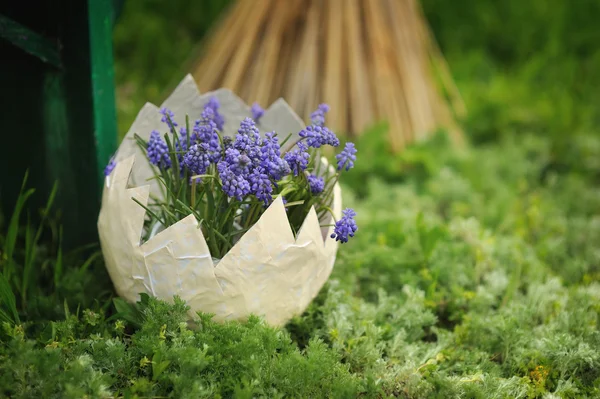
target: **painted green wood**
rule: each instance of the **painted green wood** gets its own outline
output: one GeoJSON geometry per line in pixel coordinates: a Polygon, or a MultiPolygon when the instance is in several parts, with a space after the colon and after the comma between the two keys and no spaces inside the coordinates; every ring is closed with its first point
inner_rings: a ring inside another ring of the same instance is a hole
{"type": "Polygon", "coordinates": [[[99,1],[41,0],[36,3],[36,11],[32,12],[30,2],[3,2],[0,6],[4,24],[0,26],[0,85],[2,92],[0,99],[0,119],[2,123],[2,143],[0,147],[0,200],[5,214],[12,210],[25,170],[30,170],[30,184],[38,189],[37,202],[30,203],[32,216],[36,215],[36,208],[42,206],[54,182],[59,181],[59,191],[55,202],[62,211],[66,248],[97,241],[96,223],[100,202],[103,167],[116,147],[117,136],[112,51],[112,28],[116,13],[112,2],[99,1]],[[54,44],[56,52],[52,53],[52,47],[48,43],[54,44]],[[33,36],[36,43],[30,43],[33,36]]]}
{"type": "Polygon", "coordinates": [[[37,57],[44,62],[48,63],[58,68],[61,66],[60,58],[57,44],[49,40],[44,37],[7,17],[0,14],[0,37],[12,43],[26,52],[37,57]]]}
{"type": "Polygon", "coordinates": [[[103,170],[102,166],[108,162],[116,148],[117,140],[117,130],[113,62],[112,31],[114,20],[114,4],[107,1],[88,0],[88,8],[91,55],[91,67],[94,109],[94,134],[96,141],[96,160],[98,164],[98,176],[100,187],[104,180],[103,170]]]}

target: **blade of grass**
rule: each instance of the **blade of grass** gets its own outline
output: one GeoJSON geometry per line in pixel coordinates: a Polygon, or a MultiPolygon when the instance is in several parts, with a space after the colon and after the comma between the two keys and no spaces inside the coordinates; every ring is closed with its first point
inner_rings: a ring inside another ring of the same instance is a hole
{"type": "Polygon", "coordinates": [[[7,279],[0,273],[0,306],[5,307],[5,312],[8,312],[12,317],[11,322],[15,323],[20,324],[20,321],[16,305],[16,299],[11,287],[7,279]]]}
{"type": "Polygon", "coordinates": [[[167,226],[166,222],[163,220],[154,212],[145,205],[140,202],[140,201],[133,197],[132,196],[132,200],[142,207],[153,217],[165,226],[167,226]]]}
{"type": "Polygon", "coordinates": [[[62,246],[63,230],[62,225],[59,230],[58,247],[56,262],[53,275],[54,279],[55,288],[59,287],[63,269],[63,259],[62,246]]]}
{"type": "Polygon", "coordinates": [[[3,252],[5,256],[6,261],[4,264],[4,270],[2,271],[7,281],[11,280],[12,273],[14,272],[14,261],[13,257],[19,230],[19,224],[21,213],[29,197],[34,194],[35,189],[29,189],[24,191],[28,176],[28,171],[26,171],[21,188],[8,228],[3,252]]]}

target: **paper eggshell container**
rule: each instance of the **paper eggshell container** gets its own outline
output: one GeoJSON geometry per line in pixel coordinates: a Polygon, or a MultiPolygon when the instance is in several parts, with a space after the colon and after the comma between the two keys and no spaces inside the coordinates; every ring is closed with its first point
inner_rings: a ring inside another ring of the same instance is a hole
{"type": "MultiPolygon", "coordinates": [[[[242,119],[251,116],[250,107],[227,88],[200,94],[192,77],[188,74],[161,107],[148,103],[141,109],[115,155],[116,166],[104,183],[101,209],[98,220],[98,231],[105,263],[118,295],[130,302],[139,301],[141,292],[171,302],[176,295],[188,303],[192,319],[198,312],[213,313],[215,321],[243,320],[252,314],[261,316],[271,325],[282,326],[293,317],[302,313],[318,293],[330,275],[335,261],[338,242],[330,237],[334,226],[320,227],[334,222],[330,214],[320,221],[313,206],[309,212],[296,236],[292,232],[281,196],[276,197],[253,227],[242,235],[229,252],[217,262],[213,259],[196,218],[190,215],[141,242],[146,210],[131,198],[147,206],[150,196],[161,198],[162,192],[156,180],[148,180],[156,174],[133,137],[135,133],[147,141],[152,130],[165,131],[166,126],[161,120],[160,108],[165,107],[174,112],[176,122],[183,127],[188,114],[191,123],[199,116],[210,97],[216,97],[220,104],[219,111],[225,118],[223,134],[234,137],[242,119]]],[[[261,133],[276,131],[281,138],[293,134],[281,151],[286,150],[296,142],[304,124],[283,99],[279,99],[267,109],[257,125],[261,133]]],[[[336,182],[330,206],[337,221],[341,216],[341,190],[336,182]]],[[[327,165],[318,169],[333,174],[333,167],[327,165]]],[[[327,163],[322,157],[319,162],[327,163]]]]}

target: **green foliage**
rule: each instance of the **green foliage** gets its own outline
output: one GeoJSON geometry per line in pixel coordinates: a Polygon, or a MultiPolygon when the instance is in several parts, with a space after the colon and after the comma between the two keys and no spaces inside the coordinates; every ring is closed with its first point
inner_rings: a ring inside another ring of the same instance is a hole
{"type": "Polygon", "coordinates": [[[94,302],[108,297],[111,292],[109,282],[100,259],[100,252],[92,247],[84,247],[64,255],[61,246],[62,229],[58,223],[58,217],[51,209],[58,185],[55,185],[44,208],[39,210],[40,216],[38,226],[33,225],[29,214],[23,214],[27,201],[35,194],[35,190],[27,187],[27,172],[9,222],[6,227],[0,217],[0,322],[11,325],[24,323],[25,328],[31,327],[37,332],[40,323],[62,316],[70,303],[76,306],[92,306],[94,302]]]}
{"type": "Polygon", "coordinates": [[[468,110],[466,129],[470,138],[479,142],[494,140],[503,135],[533,132],[545,135],[551,134],[560,149],[567,143],[572,135],[593,130],[600,119],[598,90],[593,89],[600,84],[600,32],[596,27],[596,17],[600,11],[600,3],[594,0],[582,0],[574,4],[558,0],[534,0],[526,2],[515,0],[471,2],[467,1],[447,2],[439,0],[421,0],[425,15],[449,63],[468,110]]]}
{"type": "MultiPolygon", "coordinates": [[[[5,324],[0,354],[0,392],[11,397],[163,397],[255,397],[554,398],[586,398],[600,395],[600,274],[598,253],[600,194],[595,160],[586,164],[573,155],[563,156],[564,168],[548,168],[552,144],[537,136],[531,135],[459,152],[434,140],[413,147],[397,160],[401,165],[427,164],[425,175],[422,168],[405,168],[401,183],[370,178],[362,197],[346,186],[345,202],[356,208],[361,230],[340,254],[330,281],[304,314],[297,316],[283,329],[268,327],[256,316],[245,322],[213,323],[208,315],[200,315],[190,325],[187,306],[176,298],[169,304],[143,295],[136,306],[115,298],[113,307],[98,307],[63,313],[51,321],[44,319],[36,330],[5,324]]],[[[599,158],[600,138],[579,135],[572,148],[587,148],[590,161],[599,158]]],[[[35,313],[28,313],[21,321],[35,321],[35,313]]],[[[376,174],[363,164],[364,173],[376,174]]]]}

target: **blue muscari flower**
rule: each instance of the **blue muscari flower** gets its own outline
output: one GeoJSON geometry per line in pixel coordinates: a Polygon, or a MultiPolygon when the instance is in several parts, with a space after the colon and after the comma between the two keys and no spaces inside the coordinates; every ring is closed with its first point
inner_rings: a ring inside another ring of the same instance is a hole
{"type": "Polygon", "coordinates": [[[260,118],[263,116],[265,111],[264,110],[258,103],[254,103],[251,108],[252,117],[254,121],[258,123],[260,118]]]}
{"type": "Polygon", "coordinates": [[[167,169],[171,167],[171,161],[168,150],[168,146],[162,139],[159,132],[155,130],[153,130],[147,145],[147,152],[148,158],[152,164],[161,167],[159,168],[167,169]]]}
{"type": "Polygon", "coordinates": [[[196,143],[190,147],[189,151],[187,151],[183,159],[183,163],[193,175],[198,175],[205,174],[207,170],[211,163],[208,151],[208,147],[206,143],[196,143]]]}
{"type": "Polygon", "coordinates": [[[289,166],[285,160],[281,158],[280,150],[280,146],[275,132],[269,132],[265,134],[265,138],[262,143],[261,152],[261,167],[265,169],[268,174],[276,181],[280,180],[284,176],[290,173],[290,169],[289,166]]]}
{"type": "MultiPolygon", "coordinates": [[[[181,127],[180,130],[180,141],[185,142],[186,147],[187,145],[187,128],[185,127],[181,127]]],[[[195,127],[193,128],[189,138],[190,143],[195,143],[198,139],[196,129],[195,127]]]]}
{"type": "Polygon", "coordinates": [[[310,125],[304,129],[299,132],[299,136],[306,140],[307,145],[311,147],[318,148],[324,145],[330,145],[334,147],[339,146],[339,140],[333,132],[328,128],[324,126],[314,125],[310,125]]]}
{"type": "Polygon", "coordinates": [[[109,176],[112,172],[116,166],[116,162],[113,155],[113,157],[111,157],[109,162],[105,168],[104,170],[104,174],[105,176],[109,176]]]}
{"type": "Polygon", "coordinates": [[[261,139],[259,131],[254,122],[251,118],[245,118],[241,123],[236,136],[233,142],[233,148],[247,155],[255,166],[260,164],[261,150],[260,146],[261,144],[261,139]]]}
{"type": "Polygon", "coordinates": [[[205,118],[196,121],[193,129],[194,133],[192,135],[195,141],[207,144],[211,162],[216,163],[220,160],[221,152],[221,146],[217,126],[213,120],[205,118]]]}
{"type": "Polygon", "coordinates": [[[312,124],[318,126],[324,126],[325,122],[325,115],[329,110],[330,109],[328,105],[323,103],[318,106],[317,110],[316,110],[310,115],[311,121],[312,124]]]}
{"type": "Polygon", "coordinates": [[[248,146],[255,145],[260,142],[260,134],[258,129],[254,121],[250,118],[246,117],[240,124],[240,127],[233,143],[234,147],[241,151],[245,151],[248,146]]]}
{"type": "Polygon", "coordinates": [[[178,126],[174,119],[174,113],[170,110],[164,107],[159,112],[163,115],[161,119],[161,122],[166,123],[169,127],[169,128],[178,126]],[[168,120],[167,115],[170,119],[170,124],[169,122],[169,118],[168,120]]]}
{"type": "Polygon", "coordinates": [[[251,193],[255,195],[259,200],[263,201],[265,208],[272,200],[272,194],[273,188],[272,183],[269,176],[263,168],[259,167],[254,169],[252,173],[249,176],[249,181],[251,189],[251,193]]]}
{"type": "Polygon", "coordinates": [[[353,143],[347,142],[343,150],[340,154],[336,155],[337,163],[337,170],[340,171],[343,167],[347,171],[354,167],[354,161],[356,161],[356,157],[355,155],[357,151],[353,143]]]}
{"type": "Polygon", "coordinates": [[[325,183],[323,178],[312,174],[307,177],[307,178],[312,195],[313,194],[317,194],[321,193],[324,189],[324,187],[325,183]]]}
{"type": "Polygon", "coordinates": [[[347,208],[341,213],[343,214],[342,218],[335,223],[334,231],[331,235],[331,237],[342,243],[348,242],[349,237],[353,237],[358,229],[357,225],[354,219],[356,213],[352,208],[347,208]]]}
{"type": "Polygon", "coordinates": [[[224,124],[224,117],[220,114],[218,110],[220,106],[218,99],[215,97],[211,97],[207,103],[204,107],[204,111],[207,117],[210,115],[210,119],[214,121],[218,130],[222,131],[224,124]]]}
{"type": "Polygon", "coordinates": [[[310,156],[308,152],[308,146],[301,141],[296,144],[296,148],[293,149],[285,154],[284,158],[294,174],[294,176],[297,176],[308,167],[309,160],[310,156]]]}
{"type": "Polygon", "coordinates": [[[239,201],[242,201],[244,197],[250,193],[251,189],[249,182],[241,175],[236,175],[229,166],[225,160],[219,162],[217,166],[222,184],[223,191],[231,198],[235,198],[239,201]]]}
{"type": "Polygon", "coordinates": [[[228,148],[225,153],[224,161],[228,168],[232,170],[235,174],[240,175],[245,175],[249,174],[252,166],[252,161],[247,154],[238,150],[234,148],[228,148]]]}

